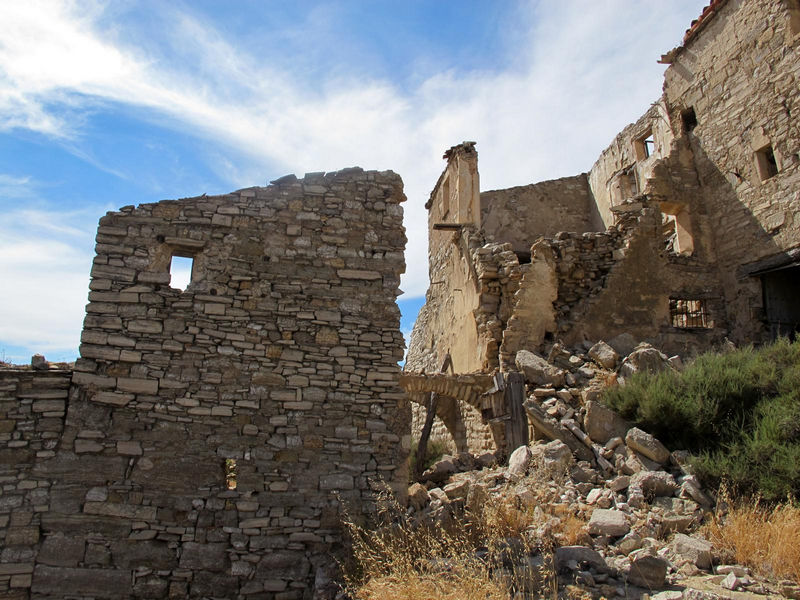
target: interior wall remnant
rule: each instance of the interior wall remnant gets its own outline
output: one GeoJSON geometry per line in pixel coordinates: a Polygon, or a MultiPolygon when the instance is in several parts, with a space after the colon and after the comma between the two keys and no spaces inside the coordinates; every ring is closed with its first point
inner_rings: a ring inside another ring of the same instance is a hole
{"type": "Polygon", "coordinates": [[[539,236],[552,236],[561,231],[574,231],[578,232],[599,231],[605,228],[594,202],[586,173],[576,176],[505,189],[481,192],[481,226],[486,242],[510,243],[516,252],[529,253],[531,243],[539,236]]]}

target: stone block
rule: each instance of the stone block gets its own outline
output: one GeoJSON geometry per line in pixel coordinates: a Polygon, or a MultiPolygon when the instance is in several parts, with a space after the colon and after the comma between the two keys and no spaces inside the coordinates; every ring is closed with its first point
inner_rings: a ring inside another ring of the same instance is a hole
{"type": "Polygon", "coordinates": [[[526,382],[533,385],[549,385],[557,388],[564,386],[565,376],[563,370],[552,365],[543,358],[531,352],[524,350],[520,350],[516,355],[515,362],[516,366],[525,376],[526,382]]]}
{"type": "Polygon", "coordinates": [[[37,562],[46,565],[58,567],[76,567],[83,561],[85,544],[83,537],[67,536],[59,533],[54,535],[49,535],[45,538],[37,558],[37,562]]]}
{"type": "Polygon", "coordinates": [[[600,444],[604,444],[613,438],[625,436],[630,426],[625,420],[614,411],[595,401],[590,401],[586,403],[586,413],[584,419],[584,430],[591,440],[600,444]]]}
{"type": "Polygon", "coordinates": [[[592,513],[588,526],[588,530],[591,535],[607,535],[613,537],[617,537],[624,536],[631,529],[625,513],[612,509],[595,509],[592,513]]]}
{"type": "Polygon", "coordinates": [[[329,475],[322,475],[319,479],[319,490],[351,490],[355,488],[353,476],[345,474],[331,474],[329,475]]]}
{"type": "Polygon", "coordinates": [[[699,569],[710,569],[712,562],[712,544],[705,540],[680,533],[677,533],[673,538],[669,546],[672,551],[681,556],[690,559],[699,569]]]}
{"type": "Polygon", "coordinates": [[[106,598],[128,598],[131,581],[130,572],[126,570],[106,569],[68,568],[54,567],[40,564],[35,567],[31,589],[32,593],[38,595],[51,595],[56,597],[73,596],[90,596],[106,598]]]}
{"type": "Polygon", "coordinates": [[[658,589],[664,586],[668,565],[667,561],[661,557],[649,555],[633,558],[627,576],[627,581],[634,585],[648,589],[658,589]]]}
{"type": "Polygon", "coordinates": [[[118,441],[116,444],[116,449],[118,454],[126,456],[141,456],[143,452],[140,441],[118,441]]]}
{"type": "Polygon", "coordinates": [[[589,357],[605,369],[613,370],[616,366],[619,359],[619,354],[608,344],[602,341],[599,341],[591,347],[588,353],[589,357]]]}
{"type": "Polygon", "coordinates": [[[640,471],[632,476],[630,480],[629,489],[637,489],[649,496],[671,496],[678,487],[672,475],[663,471],[640,471]]]}
{"type": "Polygon", "coordinates": [[[117,379],[117,390],[120,392],[128,392],[136,394],[144,394],[153,395],[158,392],[158,379],[145,379],[121,377],[117,379]]]}
{"type": "Polygon", "coordinates": [[[223,572],[227,570],[228,564],[226,549],[227,543],[205,543],[185,542],[182,547],[179,566],[184,569],[193,569],[214,572],[223,572]]]}
{"type": "Polygon", "coordinates": [[[638,428],[634,427],[627,431],[625,438],[625,442],[628,447],[638,452],[651,460],[663,465],[669,460],[670,454],[664,445],[652,435],[638,428]]]}

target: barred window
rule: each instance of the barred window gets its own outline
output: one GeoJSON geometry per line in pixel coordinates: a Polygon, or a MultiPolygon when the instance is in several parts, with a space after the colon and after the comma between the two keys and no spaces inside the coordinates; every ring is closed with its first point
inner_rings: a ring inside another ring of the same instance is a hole
{"type": "Polygon", "coordinates": [[[678,328],[711,328],[712,325],[707,312],[704,300],[696,299],[673,299],[669,300],[670,316],[670,321],[672,326],[678,328]]]}

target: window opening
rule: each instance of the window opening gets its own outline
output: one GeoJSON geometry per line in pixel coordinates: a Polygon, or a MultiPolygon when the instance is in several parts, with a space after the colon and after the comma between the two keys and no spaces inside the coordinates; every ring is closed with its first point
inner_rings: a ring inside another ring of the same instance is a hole
{"type": "Polygon", "coordinates": [[[441,216],[444,217],[448,214],[450,206],[450,188],[449,177],[446,177],[442,184],[441,216]]]}
{"type": "Polygon", "coordinates": [[[673,327],[685,329],[708,328],[713,328],[707,312],[705,301],[700,299],[673,299],[669,299],[670,321],[673,327]]]}
{"type": "Polygon", "coordinates": [[[515,251],[515,254],[518,260],[519,264],[527,264],[531,263],[532,256],[530,251],[515,251]]]}
{"type": "Polygon", "coordinates": [[[768,145],[755,152],[756,165],[761,181],[765,181],[778,173],[778,167],[775,155],[771,145],[768,145]]]}
{"type": "Polygon", "coordinates": [[[669,208],[662,207],[663,214],[662,223],[662,231],[665,244],[665,248],[668,252],[680,255],[689,256],[693,254],[694,248],[689,213],[687,209],[679,209],[672,212],[669,208]]]}
{"type": "Polygon", "coordinates": [[[698,124],[698,123],[695,111],[693,107],[689,107],[681,112],[681,119],[684,132],[691,132],[698,124]]]}
{"type": "Polygon", "coordinates": [[[226,478],[226,486],[228,490],[235,490],[237,487],[237,463],[236,459],[229,458],[225,460],[226,478]]]}
{"type": "Polygon", "coordinates": [[[634,143],[635,151],[637,160],[643,160],[651,156],[655,150],[655,144],[654,137],[652,130],[648,130],[645,134],[638,138],[634,143]]]}
{"type": "Polygon", "coordinates": [[[171,257],[170,270],[170,287],[182,290],[186,290],[191,282],[192,278],[193,261],[193,257],[175,255],[171,257]]]}

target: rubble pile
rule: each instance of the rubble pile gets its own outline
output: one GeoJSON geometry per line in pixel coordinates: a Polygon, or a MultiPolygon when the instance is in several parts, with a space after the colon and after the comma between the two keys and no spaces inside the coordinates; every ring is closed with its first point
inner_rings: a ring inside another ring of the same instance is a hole
{"type": "MultiPolygon", "coordinates": [[[[680,358],[670,358],[646,343],[633,347],[628,339],[594,343],[586,353],[570,351],[555,343],[546,358],[521,350],[517,355],[516,366],[526,376],[527,396],[524,405],[536,440],[513,451],[505,465],[498,465],[493,454],[445,456],[424,473],[409,489],[409,514],[419,521],[447,526],[477,518],[487,504],[503,504],[528,517],[528,526],[518,533],[524,550],[509,567],[515,572],[549,564],[556,571],[560,591],[575,585],[592,597],[661,598],[719,598],[734,590],[757,594],[784,593],[792,597],[793,591],[754,578],[745,566],[718,564],[724,558],[698,530],[714,505],[713,495],[703,490],[687,464],[685,451],[670,452],[657,438],[630,424],[598,401],[599,390],[615,377],[620,381],[636,372],[680,368],[680,358]],[[625,356],[614,348],[634,347],[625,356]]],[[[542,593],[543,577],[528,577],[530,589],[520,591],[534,597],[542,593]]]]}

